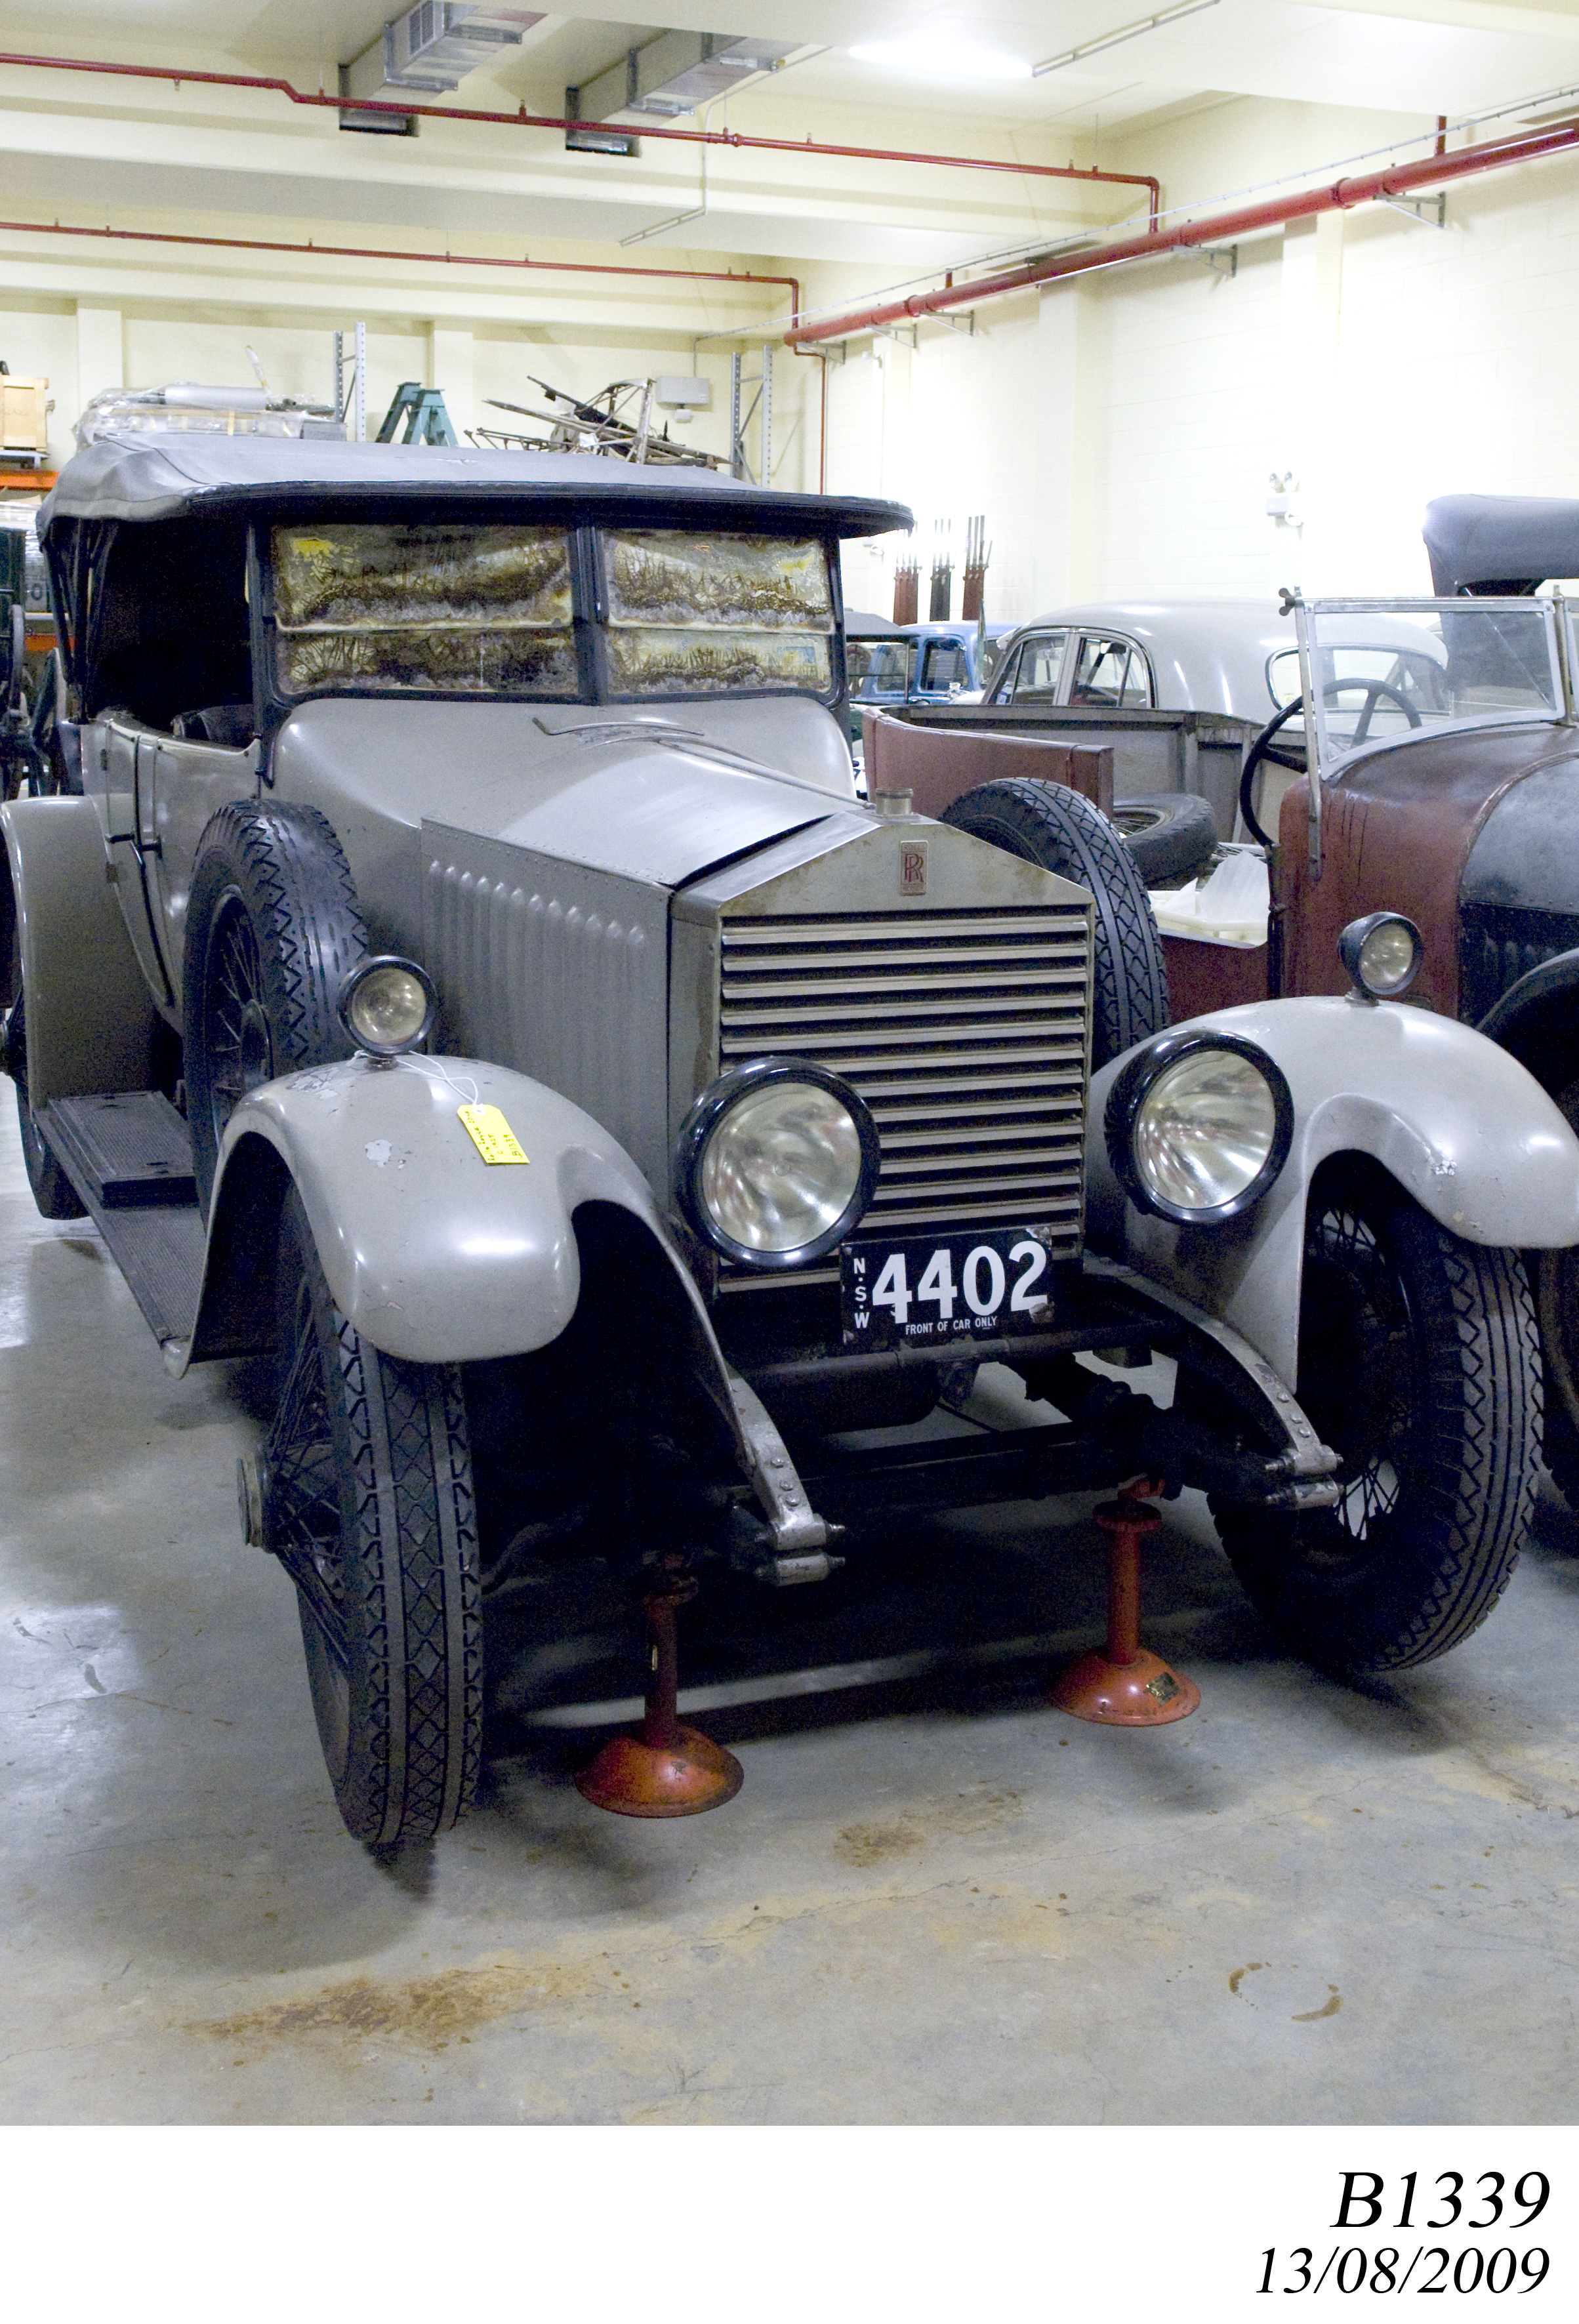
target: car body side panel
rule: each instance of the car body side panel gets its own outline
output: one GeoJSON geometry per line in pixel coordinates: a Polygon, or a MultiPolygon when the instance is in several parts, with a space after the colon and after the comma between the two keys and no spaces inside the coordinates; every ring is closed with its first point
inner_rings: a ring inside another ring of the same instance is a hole
{"type": "Polygon", "coordinates": [[[668,1184],[666,1054],[668,1021],[667,890],[437,824],[422,825],[423,899],[421,956],[441,993],[440,1045],[464,1053],[491,1057],[545,1084],[586,1109],[635,1160],[653,1186],[668,1184]]]}
{"type": "Polygon", "coordinates": [[[1554,758],[1542,750],[1542,760],[1518,787],[1499,798],[1494,810],[1478,829],[1464,868],[1462,891],[1466,901],[1572,914],[1579,913],[1579,756],[1572,733],[1565,733],[1563,755],[1554,758]]]}
{"type": "Polygon", "coordinates": [[[1512,1056],[1455,1021],[1407,1006],[1315,997],[1251,1004],[1192,1019],[1191,1026],[1241,1034],[1260,1044],[1285,1073],[1294,1102],[1295,1124],[1289,1157],[1276,1185],[1255,1209],[1224,1226],[1187,1228],[1142,1213],[1122,1196],[1107,1156],[1103,1122],[1108,1091],[1125,1060],[1116,1060],[1093,1078],[1088,1121],[1088,1217],[1093,1241],[1117,1249],[1140,1271],[1179,1291],[1242,1333],[1290,1383],[1296,1381],[1299,1300],[1307,1190],[1318,1163],[1339,1152],[1371,1156],[1446,1231],[1474,1244],[1514,1248],[1564,1247],[1579,1241],[1579,1142],[1541,1087],[1512,1056]]]}
{"type": "Polygon", "coordinates": [[[271,775],[275,796],[320,808],[332,821],[345,850],[372,941],[380,948],[415,951],[423,927],[421,824],[428,820],[650,886],[673,888],[709,865],[854,803],[848,752],[830,715],[810,701],[733,703],[738,742],[718,741],[728,723],[711,702],[591,706],[496,704],[324,698],[294,711],[278,734],[271,775]],[[830,752],[818,781],[804,781],[748,759],[780,727],[830,752]],[[678,730],[699,730],[695,748],[678,730]]]}
{"type": "Polygon", "coordinates": [[[258,1141],[272,1149],[300,1192],[336,1305],[368,1340],[392,1356],[423,1362],[465,1362],[529,1351],[557,1339],[575,1312],[581,1282],[572,1213],[584,1202],[612,1203],[638,1217],[667,1250],[698,1315],[700,1298],[670,1242],[641,1174],[605,1130],[564,1098],[507,1069],[467,1058],[411,1056],[384,1067],[363,1057],[289,1075],[245,1096],[226,1127],[214,1205],[209,1261],[190,1360],[216,1352],[216,1320],[236,1291],[217,1279],[220,1267],[245,1268],[256,1258],[226,1233],[225,1219],[258,1141]],[[486,1163],[458,1116],[468,1104],[498,1106],[528,1158],[524,1163],[486,1163]]]}
{"type": "Polygon", "coordinates": [[[30,1102],[36,1108],[60,1097],[141,1090],[152,1086],[154,1043],[161,1018],[132,944],[108,872],[136,878],[134,861],[123,866],[108,857],[94,801],[83,796],[15,800],[0,807],[25,988],[30,1102]]]}
{"type": "Polygon", "coordinates": [[[1459,916],[1461,883],[1478,835],[1515,787],[1527,781],[1544,765],[1572,764],[1574,743],[1568,730],[1540,723],[1396,741],[1354,757],[1323,791],[1323,877],[1312,882],[1307,862],[1308,782],[1302,777],[1288,788],[1280,812],[1281,899],[1285,909],[1285,991],[1292,994],[1341,991],[1347,981],[1334,954],[1337,936],[1350,919],[1379,908],[1403,912],[1417,924],[1425,941],[1425,960],[1412,997],[1428,1008],[1455,1017],[1460,1008],[1459,916]]]}

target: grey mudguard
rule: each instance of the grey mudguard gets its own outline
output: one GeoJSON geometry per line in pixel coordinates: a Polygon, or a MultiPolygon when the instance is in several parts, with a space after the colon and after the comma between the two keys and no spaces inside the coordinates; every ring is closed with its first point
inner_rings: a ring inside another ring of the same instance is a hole
{"type": "MultiPolygon", "coordinates": [[[[13,800],[0,807],[0,829],[5,844],[0,878],[8,883],[25,990],[30,1101],[36,1108],[58,1098],[151,1087],[158,1012],[136,961],[114,887],[106,878],[106,850],[92,801],[83,797],[13,800]]],[[[0,939],[8,940],[10,911],[0,899],[0,939]]],[[[134,881],[137,868],[127,859],[124,875],[134,881]]]]}
{"type": "Polygon", "coordinates": [[[1253,1003],[1187,1019],[1187,1028],[1236,1033],[1259,1044],[1285,1073],[1294,1103],[1294,1132],[1288,1158],[1277,1183],[1255,1209],[1222,1227],[1181,1227],[1141,1213],[1124,1197],[1108,1157],[1103,1124],[1108,1092],[1127,1059],[1116,1059],[1092,1079],[1088,1120],[1088,1230],[1095,1247],[1118,1250],[1138,1272],[1182,1293],[1241,1333],[1290,1384],[1295,1380],[1307,1194],[1317,1164],[1338,1152],[1360,1153],[1378,1160],[1441,1226],[1469,1242],[1512,1248],[1565,1247],[1579,1241],[1579,1140],[1524,1066],[1474,1030],[1420,1009],[1333,996],[1253,1003]]]}
{"type": "MultiPolygon", "coordinates": [[[[187,1361],[221,1351],[226,1272],[236,1268],[235,1222],[260,1167],[259,1143],[273,1151],[300,1193],[335,1303],[363,1335],[388,1355],[422,1362],[474,1361],[535,1350],[556,1339],[575,1314],[581,1277],[572,1213],[584,1202],[613,1203],[640,1218],[670,1257],[710,1345],[713,1338],[701,1301],[636,1167],[587,1114],[541,1085],[507,1069],[467,1059],[410,1056],[383,1066],[362,1057],[282,1077],[246,1095],[231,1116],[222,1142],[203,1295],[187,1361]],[[459,1119],[465,1105],[497,1106],[529,1159],[524,1163],[487,1163],[459,1119]]],[[[729,1403],[723,1360],[716,1348],[721,1402],[729,1403]]]]}

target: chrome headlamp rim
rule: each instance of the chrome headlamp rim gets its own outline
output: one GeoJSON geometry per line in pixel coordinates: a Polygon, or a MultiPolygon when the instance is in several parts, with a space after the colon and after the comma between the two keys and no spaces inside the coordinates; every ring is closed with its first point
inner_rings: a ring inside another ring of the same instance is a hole
{"type": "Polygon", "coordinates": [[[438,992],[431,978],[419,964],[401,954],[380,954],[365,957],[344,979],[335,998],[335,1011],[346,1036],[359,1053],[389,1061],[418,1048],[429,1034],[438,1011],[438,992]],[[397,1043],[374,1043],[352,1021],[351,1006],[358,991],[373,973],[394,969],[414,978],[425,996],[426,1007],[420,1030],[397,1043]]]}
{"type": "Polygon", "coordinates": [[[1380,910],[1355,919],[1343,928],[1336,942],[1340,961],[1356,990],[1372,1002],[1398,998],[1413,984],[1424,963],[1425,945],[1420,929],[1405,913],[1390,910],[1380,910]],[[1413,945],[1413,961],[1408,973],[1400,981],[1380,989],[1367,982],[1362,971],[1362,956],[1368,940],[1380,928],[1392,924],[1407,930],[1413,945]]]}
{"type": "Polygon", "coordinates": [[[1294,1107],[1287,1079],[1275,1061],[1262,1047],[1246,1037],[1223,1031],[1177,1029],[1164,1033],[1145,1045],[1119,1073],[1108,1093],[1103,1124],[1109,1158],[1127,1196],[1139,1209],[1177,1224],[1194,1226],[1223,1224],[1253,1208],[1270,1190],[1287,1162],[1293,1138],[1294,1107]],[[1256,1067],[1268,1086],[1274,1108],[1273,1139],[1265,1160],[1254,1177],[1236,1194],[1220,1204],[1193,1208],[1170,1203],[1152,1190],[1135,1164],[1132,1138],[1143,1103],[1164,1074],[1188,1056],[1203,1052],[1227,1052],[1243,1057],[1256,1067]]]}
{"type": "Polygon", "coordinates": [[[678,1133],[674,1151],[675,1194],[687,1224],[710,1249],[732,1264],[766,1272],[795,1271],[816,1262],[845,1239],[871,1204],[882,1157],[878,1131],[864,1101],[845,1079],[809,1059],[771,1055],[726,1070],[694,1101],[678,1133]],[[702,1167],[711,1138],[725,1115],[745,1097],[771,1085],[794,1083],[808,1084],[830,1093],[847,1111],[855,1127],[861,1151],[861,1167],[855,1191],[836,1221],[813,1240],[787,1251],[766,1251],[740,1244],[718,1228],[699,1192],[702,1167]]]}

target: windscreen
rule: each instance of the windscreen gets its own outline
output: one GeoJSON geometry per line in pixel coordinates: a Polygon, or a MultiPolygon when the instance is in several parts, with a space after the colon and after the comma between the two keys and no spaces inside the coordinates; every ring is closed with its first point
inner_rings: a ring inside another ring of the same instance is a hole
{"type": "Polygon", "coordinates": [[[863,697],[903,697],[907,690],[911,644],[906,638],[862,644],[847,643],[846,655],[852,692],[858,687],[863,697]]]}
{"type": "Polygon", "coordinates": [[[607,652],[609,694],[615,696],[794,690],[826,696],[833,689],[833,610],[826,550],[821,541],[735,534],[644,531],[607,532],[603,537],[608,608],[607,652]]]}
{"type": "Polygon", "coordinates": [[[564,696],[577,692],[568,534],[565,530],[512,526],[401,526],[388,523],[276,527],[272,537],[278,685],[288,698],[326,689],[564,696]]]}
{"type": "MultiPolygon", "coordinates": [[[[1297,609],[1311,666],[1318,756],[1325,772],[1357,750],[1422,730],[1560,715],[1563,703],[1554,607],[1537,599],[1479,599],[1373,602],[1317,601],[1297,609]]],[[[1279,655],[1268,674],[1275,688],[1288,678],[1288,664],[1279,655]]]]}

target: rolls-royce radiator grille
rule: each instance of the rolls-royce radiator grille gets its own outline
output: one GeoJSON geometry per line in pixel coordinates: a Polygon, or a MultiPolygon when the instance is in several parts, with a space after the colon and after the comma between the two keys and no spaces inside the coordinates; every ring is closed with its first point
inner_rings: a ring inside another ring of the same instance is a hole
{"type": "Polygon", "coordinates": [[[864,1231],[1048,1222],[1057,1245],[1077,1250],[1081,1237],[1089,975],[1088,918],[1080,907],[926,914],[864,914],[854,918],[726,918],[724,923],[720,1028],[722,1068],[771,1052],[808,1056],[845,1077],[866,1101],[879,1130],[884,1159],[864,1231]]]}

